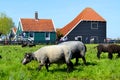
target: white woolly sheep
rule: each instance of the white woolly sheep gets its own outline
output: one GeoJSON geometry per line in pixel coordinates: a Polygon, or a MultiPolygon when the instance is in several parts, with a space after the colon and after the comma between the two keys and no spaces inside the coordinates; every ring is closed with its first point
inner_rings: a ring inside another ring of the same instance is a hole
{"type": "Polygon", "coordinates": [[[73,65],[71,61],[70,62],[71,56],[71,52],[68,48],[67,46],[63,45],[53,45],[51,46],[46,46],[41,48],[35,52],[33,53],[29,53],[25,54],[24,58],[22,62],[23,64],[27,64],[28,63],[32,60],[36,60],[35,59],[39,62],[40,62],[40,64],[38,68],[39,70],[43,67],[41,66],[45,66],[48,72],[48,68],[49,64],[54,63],[58,63],[56,64],[62,63],[66,63],[67,65],[67,71],[70,71],[73,67],[73,65]]]}
{"type": "Polygon", "coordinates": [[[68,46],[72,53],[72,58],[76,58],[76,63],[74,64],[78,64],[78,58],[82,58],[82,59],[85,65],[86,63],[85,54],[87,49],[86,48],[85,44],[81,43],[83,42],[77,41],[68,41],[60,43],[57,45],[64,45],[68,46]]]}

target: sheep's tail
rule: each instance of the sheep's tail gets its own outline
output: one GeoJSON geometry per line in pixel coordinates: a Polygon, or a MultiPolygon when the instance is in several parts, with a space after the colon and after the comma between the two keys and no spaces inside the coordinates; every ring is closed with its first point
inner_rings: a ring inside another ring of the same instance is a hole
{"type": "Polygon", "coordinates": [[[85,44],[84,43],[85,51],[86,52],[87,52],[87,48],[85,44]]]}

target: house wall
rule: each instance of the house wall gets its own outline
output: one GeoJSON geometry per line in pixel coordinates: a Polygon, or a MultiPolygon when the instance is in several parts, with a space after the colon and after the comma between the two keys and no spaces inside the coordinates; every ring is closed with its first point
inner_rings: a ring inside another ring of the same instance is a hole
{"type": "Polygon", "coordinates": [[[41,43],[42,41],[42,44],[45,40],[45,35],[44,37],[45,33],[43,32],[35,32],[34,37],[34,42],[37,43],[41,43]]]}
{"type": "Polygon", "coordinates": [[[79,23],[67,36],[68,40],[75,40],[75,37],[80,36],[82,37],[82,42],[86,43],[90,43],[91,37],[93,37],[97,36],[97,40],[96,38],[94,42],[97,43],[103,43],[104,41],[105,38],[106,40],[106,22],[103,22],[97,21],[98,27],[98,29],[91,29],[91,25],[92,21],[83,21],[79,23]]]}
{"type": "Polygon", "coordinates": [[[50,32],[50,40],[46,40],[45,36],[45,32],[35,32],[34,35],[34,42],[37,43],[55,43],[56,39],[56,33],[54,32],[50,32]]]}
{"type": "Polygon", "coordinates": [[[56,41],[56,37],[57,39],[56,34],[56,32],[51,32],[50,35],[50,39],[52,43],[55,43],[56,41]]]}

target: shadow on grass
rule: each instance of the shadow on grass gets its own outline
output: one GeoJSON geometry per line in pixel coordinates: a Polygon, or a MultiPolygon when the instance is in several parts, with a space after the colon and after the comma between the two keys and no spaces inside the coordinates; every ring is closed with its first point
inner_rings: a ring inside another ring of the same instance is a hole
{"type": "MultiPolygon", "coordinates": [[[[81,68],[77,68],[77,66],[79,67],[79,66],[94,66],[98,64],[94,62],[87,62],[86,64],[80,64],[79,62],[78,65],[74,65],[74,68],[72,70],[69,71],[72,72],[77,70],[77,71],[83,71],[83,68],[81,67],[81,68]]],[[[50,67],[49,67],[49,71],[48,72],[50,72],[50,73],[55,73],[55,72],[67,72],[67,67],[66,68],[60,68],[60,67],[57,67],[56,68],[54,67],[53,69],[50,69],[50,67]]],[[[30,71],[38,71],[38,68],[35,69],[36,68],[28,67],[27,69],[30,71]]],[[[48,71],[44,68],[44,71],[48,71]]],[[[43,69],[43,68],[42,69],[43,69]]],[[[41,71],[41,70],[40,70],[41,71]]],[[[43,70],[42,71],[43,71],[43,70]]]]}
{"type": "Polygon", "coordinates": [[[79,71],[83,71],[83,69],[81,68],[77,69],[79,68],[74,67],[73,69],[68,72],[67,72],[67,68],[55,68],[51,70],[48,71],[52,73],[59,72],[60,72],[70,73],[77,70],[79,71]]]}
{"type": "Polygon", "coordinates": [[[91,66],[90,65],[94,66],[98,64],[94,62],[86,62],[86,64],[83,63],[81,64],[82,63],[74,64],[74,66],[85,66],[83,65],[87,66],[91,66]]]}
{"type": "Polygon", "coordinates": [[[67,72],[67,68],[58,68],[60,67],[52,68],[52,70],[49,66],[49,71],[47,71],[44,67],[44,70],[42,69],[39,71],[38,68],[34,68],[28,67],[27,69],[28,71],[32,71],[33,73],[33,71],[42,72],[40,71],[44,72],[43,71],[52,73],[59,72],[63,72],[70,73],[77,70],[79,71],[83,71],[82,67],[81,69],[80,67],[79,69],[74,66],[73,70],[72,68],[69,72],[67,72]]]}
{"type": "Polygon", "coordinates": [[[93,62],[88,62],[84,65],[89,66],[93,66],[97,65],[97,63],[93,62]]]}

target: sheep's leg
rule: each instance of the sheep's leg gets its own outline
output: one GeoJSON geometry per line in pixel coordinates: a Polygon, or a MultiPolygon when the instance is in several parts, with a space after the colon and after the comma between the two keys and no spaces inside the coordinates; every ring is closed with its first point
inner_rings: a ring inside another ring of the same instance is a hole
{"type": "Polygon", "coordinates": [[[112,53],[109,52],[108,54],[108,58],[111,59],[112,59],[113,56],[112,53]]]}
{"type": "Polygon", "coordinates": [[[47,70],[48,71],[49,71],[48,68],[49,65],[50,67],[50,62],[48,58],[46,58],[45,62],[45,66],[47,70]]]}
{"type": "Polygon", "coordinates": [[[120,53],[119,51],[117,57],[119,58],[120,57],[120,53]]]}
{"type": "Polygon", "coordinates": [[[70,72],[73,68],[73,63],[70,61],[71,62],[67,63],[67,72],[70,72]]]}
{"type": "Polygon", "coordinates": [[[76,57],[76,61],[75,65],[78,65],[78,61],[79,59],[80,58],[76,57]]]}
{"type": "Polygon", "coordinates": [[[43,65],[44,67],[44,64],[40,64],[38,67],[38,71],[40,71],[42,67],[43,65]]]}
{"type": "Polygon", "coordinates": [[[85,64],[86,64],[86,60],[84,56],[83,55],[82,59],[84,63],[85,64]]]}
{"type": "Polygon", "coordinates": [[[97,54],[98,59],[100,59],[100,54],[102,53],[98,51],[97,54]]]}
{"type": "Polygon", "coordinates": [[[70,59],[71,59],[71,54],[72,56],[71,52],[67,53],[66,53],[65,57],[65,61],[67,65],[67,72],[70,72],[73,68],[73,64],[70,59]],[[68,54],[69,54],[69,55],[68,56],[68,54]]]}
{"type": "Polygon", "coordinates": [[[67,70],[67,72],[70,72],[73,68],[73,64],[70,60],[69,58],[66,58],[67,70]]]}
{"type": "Polygon", "coordinates": [[[44,65],[45,65],[45,61],[43,60],[41,60],[41,62],[39,66],[38,67],[39,72],[44,65]]]}
{"type": "Polygon", "coordinates": [[[45,66],[47,70],[47,73],[49,71],[48,68],[48,64],[46,62],[45,66]]]}

